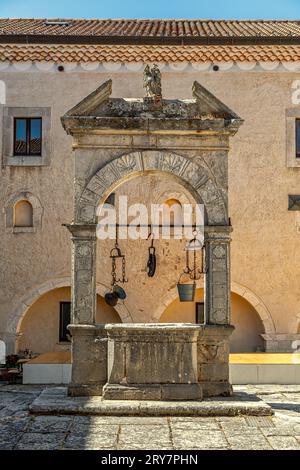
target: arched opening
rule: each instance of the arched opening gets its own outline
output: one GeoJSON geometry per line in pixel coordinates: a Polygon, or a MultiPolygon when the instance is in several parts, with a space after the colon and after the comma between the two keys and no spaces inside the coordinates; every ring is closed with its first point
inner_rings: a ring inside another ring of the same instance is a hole
{"type": "Polygon", "coordinates": [[[265,332],[264,329],[263,324],[258,314],[255,309],[246,299],[235,293],[231,293],[231,322],[235,327],[230,340],[230,348],[232,353],[260,352],[264,350],[264,343],[262,338],[260,335],[265,332]]]}
{"type": "MultiPolygon", "coordinates": [[[[235,328],[230,340],[230,349],[232,353],[239,353],[263,351],[264,344],[261,335],[264,331],[263,323],[255,309],[248,301],[238,294],[231,293],[231,323],[235,328]]],[[[197,313],[198,308],[196,304],[202,304],[204,301],[204,290],[200,287],[196,292],[196,302],[181,303],[177,298],[170,303],[161,316],[159,322],[164,323],[182,322],[185,323],[196,323],[197,313]]],[[[200,310],[200,319],[201,317],[201,308],[200,310]]]]}
{"type": "Polygon", "coordinates": [[[30,202],[26,200],[21,200],[16,203],[14,207],[13,222],[13,226],[16,227],[32,227],[33,225],[33,208],[30,202]]]}
{"type": "MultiPolygon", "coordinates": [[[[147,263],[149,259],[149,249],[152,243],[152,239],[148,239],[151,228],[147,226],[136,230],[141,235],[137,239],[132,237],[133,231],[131,225],[128,229],[128,237],[124,231],[124,227],[119,228],[119,236],[118,245],[125,256],[126,266],[126,276],[130,282],[120,285],[125,289],[127,297],[124,303],[131,315],[133,322],[147,323],[151,321],[152,315],[159,305],[167,290],[178,281],[179,277],[185,266],[186,260],[185,246],[187,241],[185,238],[175,239],[171,229],[169,233],[170,237],[163,238],[163,231],[152,229],[160,237],[153,240],[156,257],[156,270],[153,277],[147,276],[147,263]]],[[[135,216],[129,209],[133,209],[135,205],[143,205],[147,210],[148,218],[144,223],[148,224],[156,223],[152,217],[151,205],[156,204],[160,205],[169,198],[160,196],[165,193],[167,187],[170,194],[182,195],[182,201],[188,201],[192,204],[196,203],[195,199],[181,183],[165,174],[147,174],[138,176],[125,182],[114,190],[115,198],[116,222],[124,221],[124,212],[121,205],[121,198],[125,196],[129,214],[127,222],[131,224],[135,216]]],[[[103,285],[110,286],[112,281],[112,261],[110,257],[110,253],[114,246],[115,240],[115,229],[111,231],[112,238],[108,239],[97,238],[97,251],[96,276],[97,282],[103,285]]],[[[117,277],[120,278],[122,274],[120,261],[117,261],[117,277]]],[[[170,206],[180,201],[176,198],[169,197],[170,206]]],[[[100,215],[98,221],[104,220],[104,212],[100,215]]],[[[181,223],[181,213],[180,218],[177,222],[181,223]]],[[[179,202],[180,213],[182,207],[179,202]]]]}
{"type": "MultiPolygon", "coordinates": [[[[40,354],[48,352],[63,351],[68,351],[70,348],[70,343],[63,333],[62,329],[65,325],[62,324],[62,306],[66,306],[70,303],[71,295],[71,291],[70,287],[61,287],[47,292],[38,298],[29,308],[19,324],[18,333],[17,352],[27,350],[31,351],[35,354],[40,354]]],[[[96,323],[122,323],[122,321],[114,308],[107,305],[104,301],[103,297],[97,294],[97,304],[96,323]]]]}

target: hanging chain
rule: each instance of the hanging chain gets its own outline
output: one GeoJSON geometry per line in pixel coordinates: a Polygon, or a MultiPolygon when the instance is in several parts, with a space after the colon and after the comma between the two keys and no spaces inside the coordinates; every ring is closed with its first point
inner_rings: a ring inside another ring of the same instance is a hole
{"type": "Polygon", "coordinates": [[[112,260],[112,269],[111,274],[112,278],[111,285],[113,286],[118,283],[116,282],[125,283],[129,281],[126,277],[126,264],[125,257],[121,252],[121,250],[118,243],[118,226],[116,226],[116,238],[114,246],[110,253],[110,257],[112,260]],[[122,273],[121,278],[117,278],[117,259],[121,259],[121,267],[122,273]]]}
{"type": "Polygon", "coordinates": [[[115,257],[112,257],[112,269],[111,273],[112,277],[111,285],[113,286],[115,285],[117,281],[116,274],[116,261],[115,257]]]}
{"type": "Polygon", "coordinates": [[[124,283],[127,283],[128,281],[128,279],[126,277],[126,264],[125,257],[123,254],[122,259],[122,281],[120,282],[124,283]]]}

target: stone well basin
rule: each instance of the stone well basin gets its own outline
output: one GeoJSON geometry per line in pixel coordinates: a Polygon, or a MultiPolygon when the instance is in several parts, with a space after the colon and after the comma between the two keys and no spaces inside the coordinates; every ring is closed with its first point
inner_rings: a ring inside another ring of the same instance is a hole
{"type": "Polygon", "coordinates": [[[202,389],[198,382],[197,361],[197,342],[199,331],[199,326],[188,324],[160,324],[110,324],[105,326],[108,340],[108,380],[103,390],[103,397],[107,399],[140,399],[157,400],[180,399],[193,400],[202,398],[202,389]]]}
{"type": "Polygon", "coordinates": [[[229,382],[229,338],[234,328],[229,325],[198,325],[185,323],[165,324],[131,324],[73,324],[68,327],[72,335],[72,380],[68,388],[69,395],[80,396],[102,395],[104,399],[173,400],[198,400],[203,397],[232,395],[232,388],[229,382]]]}

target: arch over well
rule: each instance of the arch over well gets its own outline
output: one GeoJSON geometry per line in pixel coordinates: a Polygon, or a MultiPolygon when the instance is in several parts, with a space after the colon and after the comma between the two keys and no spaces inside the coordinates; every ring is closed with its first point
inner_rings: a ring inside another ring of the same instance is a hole
{"type": "Polygon", "coordinates": [[[96,223],[96,209],[100,200],[106,199],[110,192],[117,188],[126,180],[145,173],[152,173],[157,172],[170,174],[174,178],[179,179],[183,185],[187,188],[199,203],[203,203],[205,207],[207,222],[208,225],[227,225],[227,204],[223,197],[222,193],[209,169],[198,161],[197,163],[181,155],[164,151],[156,151],[148,150],[146,151],[128,153],[114,159],[101,168],[93,175],[83,191],[77,204],[75,219],[77,223],[96,223]]]}

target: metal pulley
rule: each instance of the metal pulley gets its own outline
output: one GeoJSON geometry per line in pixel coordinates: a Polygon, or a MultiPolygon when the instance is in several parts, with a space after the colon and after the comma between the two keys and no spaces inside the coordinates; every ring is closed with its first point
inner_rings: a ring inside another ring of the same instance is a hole
{"type": "Polygon", "coordinates": [[[186,266],[183,272],[189,275],[191,279],[195,280],[199,280],[202,276],[207,271],[206,267],[205,252],[205,247],[201,241],[197,239],[197,232],[196,230],[193,232],[194,238],[190,240],[187,244],[185,248],[186,256],[186,266]],[[200,259],[197,260],[197,252],[200,252],[200,259]],[[197,261],[200,262],[200,266],[197,266],[197,261]],[[192,262],[190,258],[192,254],[192,262]]]}

